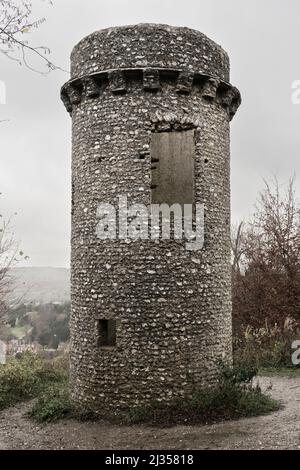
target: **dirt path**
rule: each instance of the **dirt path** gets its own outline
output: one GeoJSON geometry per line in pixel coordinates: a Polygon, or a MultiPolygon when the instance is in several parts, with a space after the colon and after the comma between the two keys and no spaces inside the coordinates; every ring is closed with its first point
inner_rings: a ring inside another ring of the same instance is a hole
{"type": "Polygon", "coordinates": [[[259,378],[261,385],[265,390],[272,386],[269,392],[273,397],[280,400],[284,408],[270,415],[204,426],[178,426],[171,428],[161,429],[141,426],[123,427],[102,423],[80,423],[70,420],[48,425],[37,425],[24,416],[30,404],[23,404],[7,410],[0,414],[0,449],[150,449],[300,449],[300,378],[277,378],[259,378]]]}

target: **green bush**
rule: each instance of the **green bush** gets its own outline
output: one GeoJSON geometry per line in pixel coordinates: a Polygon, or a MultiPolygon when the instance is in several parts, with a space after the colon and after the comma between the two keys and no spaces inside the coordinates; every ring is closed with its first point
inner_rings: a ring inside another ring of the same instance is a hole
{"type": "Polygon", "coordinates": [[[69,397],[68,383],[64,382],[49,386],[40,395],[37,400],[28,414],[38,422],[47,422],[56,421],[60,419],[73,416],[75,410],[73,406],[69,397]]]}
{"type": "Polygon", "coordinates": [[[29,399],[37,398],[29,414],[32,417],[39,422],[48,422],[57,420],[66,417],[74,417],[78,419],[92,419],[92,414],[87,411],[82,411],[75,408],[70,400],[68,387],[69,385],[69,362],[67,356],[60,356],[50,360],[45,359],[39,356],[28,353],[24,353],[20,358],[10,358],[6,364],[0,366],[0,410],[29,399]]]}
{"type": "MultiPolygon", "coordinates": [[[[239,367],[231,368],[221,363],[218,383],[214,386],[205,388],[195,389],[191,397],[177,399],[168,403],[154,402],[147,406],[135,407],[113,417],[106,416],[107,419],[112,419],[116,422],[145,423],[160,425],[169,425],[179,423],[204,423],[268,413],[278,408],[278,403],[262,393],[261,389],[253,384],[253,379],[257,371],[252,367],[243,368],[239,367]]],[[[95,419],[95,415],[90,410],[83,410],[75,407],[69,395],[68,368],[65,358],[58,358],[50,361],[25,353],[20,359],[10,359],[7,364],[0,366],[0,409],[7,407],[30,398],[37,398],[28,414],[38,422],[49,422],[68,417],[83,420],[95,419]]]]}
{"type": "MultiPolygon", "coordinates": [[[[115,422],[133,424],[144,423],[167,426],[180,423],[186,424],[214,422],[222,420],[233,419],[241,417],[252,416],[268,413],[279,408],[278,403],[262,393],[260,387],[252,385],[256,370],[251,368],[245,369],[228,367],[221,364],[218,384],[213,387],[195,390],[191,398],[183,399],[177,399],[167,404],[156,401],[147,406],[136,407],[113,416],[105,415],[101,417],[115,422]]],[[[77,409],[69,398],[68,382],[62,382],[52,386],[48,387],[41,393],[29,414],[33,418],[39,422],[46,422],[55,421],[62,418],[70,417],[81,420],[89,420],[97,418],[91,411],[77,409]]]]}
{"type": "Polygon", "coordinates": [[[69,394],[69,386],[68,382],[63,382],[46,388],[39,396],[28,414],[31,418],[40,423],[46,422],[47,423],[56,421],[65,418],[73,418],[79,421],[90,421],[98,419],[93,411],[88,409],[83,409],[76,406],[72,401],[69,394]]]}
{"type": "Polygon", "coordinates": [[[0,366],[0,410],[12,405],[18,402],[38,396],[49,384],[62,382],[67,379],[67,370],[60,367],[57,367],[53,361],[46,361],[40,357],[25,352],[19,359],[15,358],[9,359],[7,363],[0,366]]]}
{"type": "Polygon", "coordinates": [[[282,327],[280,327],[276,324],[270,326],[267,321],[264,327],[259,328],[255,328],[248,326],[243,330],[239,336],[235,338],[233,343],[234,349],[234,361],[236,365],[240,367],[269,368],[275,369],[282,368],[296,368],[292,363],[291,356],[293,351],[292,346],[293,341],[299,338],[300,334],[299,328],[299,324],[292,319],[287,317],[282,327]]]}
{"type": "Polygon", "coordinates": [[[252,380],[256,373],[255,369],[231,368],[221,364],[220,369],[220,375],[218,384],[209,388],[201,388],[194,391],[191,398],[174,400],[168,404],[163,404],[157,401],[152,403],[148,406],[144,406],[133,408],[129,414],[129,420],[130,424],[147,423],[154,425],[165,425],[206,423],[259,415],[269,413],[279,408],[279,404],[268,396],[263,394],[259,386],[254,386],[252,380]]]}

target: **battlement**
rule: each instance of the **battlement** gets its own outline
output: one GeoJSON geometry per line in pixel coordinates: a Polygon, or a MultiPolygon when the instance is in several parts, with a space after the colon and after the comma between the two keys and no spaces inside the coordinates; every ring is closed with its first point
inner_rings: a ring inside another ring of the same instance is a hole
{"type": "Polygon", "coordinates": [[[199,93],[204,100],[214,102],[226,109],[226,110],[231,121],[241,103],[241,98],[239,90],[228,83],[213,76],[208,75],[205,73],[173,68],[125,68],[123,69],[111,69],[73,79],[67,82],[61,89],[61,98],[68,112],[71,113],[74,107],[80,104],[83,99],[94,99],[100,96],[104,89],[108,88],[114,94],[123,94],[129,92],[129,85],[130,81],[135,81],[139,83],[142,91],[149,92],[163,92],[164,84],[171,84],[176,90],[177,94],[189,94],[193,92],[199,93]]]}
{"type": "Polygon", "coordinates": [[[222,80],[229,82],[229,58],[226,52],[217,44],[200,31],[185,27],[172,26],[163,24],[153,24],[144,23],[140,24],[114,27],[97,31],[84,38],[74,47],[71,57],[71,79],[110,69],[147,68],[165,68],[202,71],[211,76],[215,76],[222,80]]]}

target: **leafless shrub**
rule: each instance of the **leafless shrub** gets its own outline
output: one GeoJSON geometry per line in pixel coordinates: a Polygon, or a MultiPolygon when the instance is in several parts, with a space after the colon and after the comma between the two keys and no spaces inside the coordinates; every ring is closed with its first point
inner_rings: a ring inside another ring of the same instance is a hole
{"type": "Polygon", "coordinates": [[[12,219],[5,220],[0,213],[0,331],[1,329],[1,323],[5,322],[6,315],[8,308],[18,303],[19,299],[14,298],[13,291],[13,279],[11,273],[11,269],[18,264],[18,262],[25,258],[24,253],[19,249],[19,245],[14,236],[11,225],[12,219]]]}
{"type": "Polygon", "coordinates": [[[233,253],[233,268],[232,272],[233,290],[233,307],[234,327],[239,330],[249,324],[256,328],[264,326],[266,318],[270,324],[283,325],[286,318],[290,317],[300,321],[300,208],[295,196],[294,183],[294,178],[291,178],[285,187],[281,186],[275,177],[271,183],[265,181],[265,189],[260,193],[252,220],[239,226],[239,230],[233,233],[232,249],[233,253]]]}

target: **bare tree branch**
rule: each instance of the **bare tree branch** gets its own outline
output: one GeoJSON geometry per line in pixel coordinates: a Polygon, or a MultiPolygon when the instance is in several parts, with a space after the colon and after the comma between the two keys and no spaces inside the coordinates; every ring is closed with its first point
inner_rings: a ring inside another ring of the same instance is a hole
{"type": "Polygon", "coordinates": [[[293,318],[300,323],[300,207],[295,195],[295,177],[290,178],[286,185],[280,185],[276,177],[271,181],[264,181],[265,186],[258,199],[252,220],[243,226],[243,230],[238,230],[234,235],[232,243],[233,273],[232,277],[233,289],[233,313],[236,324],[251,325],[255,327],[263,325],[266,319],[271,323],[283,324],[287,317],[293,318]],[[242,264],[243,270],[239,269],[242,264]]]}
{"type": "MultiPolygon", "coordinates": [[[[45,18],[40,18],[36,20],[32,20],[33,9],[31,0],[0,0],[0,52],[8,58],[17,62],[36,72],[44,74],[48,73],[52,70],[60,69],[64,70],[57,66],[48,58],[50,51],[48,47],[39,45],[35,46],[29,43],[25,36],[29,33],[38,28],[41,24],[45,22],[45,18]],[[45,71],[38,70],[30,64],[30,58],[36,56],[46,67],[45,71]]],[[[52,5],[52,0],[42,0],[51,5],[52,5]]]]}
{"type": "Polygon", "coordinates": [[[22,260],[27,258],[19,248],[19,244],[16,240],[12,228],[12,216],[6,221],[0,213],[0,333],[1,331],[1,326],[5,321],[6,314],[9,308],[18,303],[20,299],[14,298],[13,291],[13,279],[11,275],[11,269],[15,266],[22,260]]]}

